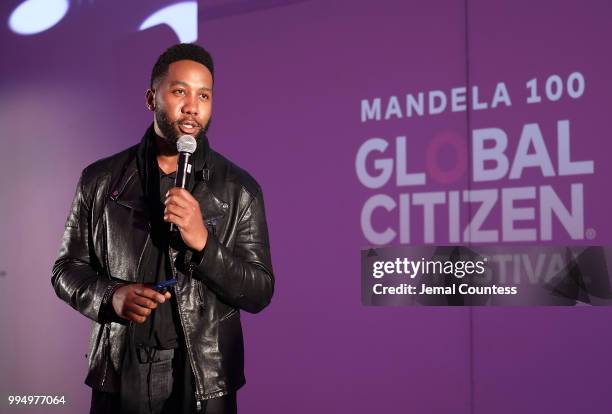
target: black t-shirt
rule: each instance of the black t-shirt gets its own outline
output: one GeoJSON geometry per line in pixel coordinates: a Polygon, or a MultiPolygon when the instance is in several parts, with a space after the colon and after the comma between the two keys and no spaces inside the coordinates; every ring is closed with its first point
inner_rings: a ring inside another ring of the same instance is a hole
{"type": "MultiPolygon", "coordinates": [[[[134,337],[136,347],[152,347],[167,349],[178,347],[178,330],[180,326],[174,296],[171,300],[158,305],[151,313],[144,323],[134,325],[134,337]]],[[[153,232],[143,254],[141,265],[141,272],[142,283],[154,284],[172,278],[169,259],[169,224],[164,222],[160,232],[153,232]]],[[[165,174],[159,169],[160,195],[159,199],[163,206],[165,195],[168,190],[174,187],[176,173],[165,174]]],[[[151,220],[152,223],[159,223],[159,220],[151,220]]]]}

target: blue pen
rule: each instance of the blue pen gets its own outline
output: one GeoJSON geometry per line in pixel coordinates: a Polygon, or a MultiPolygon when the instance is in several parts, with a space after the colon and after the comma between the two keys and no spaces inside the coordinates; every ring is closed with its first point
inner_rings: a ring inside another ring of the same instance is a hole
{"type": "Polygon", "coordinates": [[[165,291],[166,290],[170,287],[174,285],[178,282],[176,278],[175,278],[157,283],[153,288],[155,290],[159,292],[165,291]]]}

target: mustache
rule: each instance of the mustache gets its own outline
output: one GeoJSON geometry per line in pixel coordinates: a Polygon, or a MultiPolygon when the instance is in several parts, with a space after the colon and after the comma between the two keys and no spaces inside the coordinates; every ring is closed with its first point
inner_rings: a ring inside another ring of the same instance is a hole
{"type": "Polygon", "coordinates": [[[184,118],[178,120],[173,124],[177,125],[181,125],[180,124],[188,122],[196,126],[201,128],[201,124],[194,119],[190,118],[184,118]]]}

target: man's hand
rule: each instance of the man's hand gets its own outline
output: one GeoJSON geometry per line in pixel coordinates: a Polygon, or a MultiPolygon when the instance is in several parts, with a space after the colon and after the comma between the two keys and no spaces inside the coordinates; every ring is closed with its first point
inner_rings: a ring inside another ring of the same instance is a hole
{"type": "Polygon", "coordinates": [[[208,232],[204,224],[198,201],[186,190],[176,187],[168,191],[165,202],[164,221],[174,224],[179,230],[182,238],[187,246],[197,251],[202,251],[207,243],[208,232]]]}
{"type": "Polygon", "coordinates": [[[150,314],[153,309],[171,297],[169,292],[162,294],[151,288],[151,285],[137,284],[127,284],[117,289],[112,296],[112,306],[118,316],[125,319],[138,323],[143,323],[150,314]]]}

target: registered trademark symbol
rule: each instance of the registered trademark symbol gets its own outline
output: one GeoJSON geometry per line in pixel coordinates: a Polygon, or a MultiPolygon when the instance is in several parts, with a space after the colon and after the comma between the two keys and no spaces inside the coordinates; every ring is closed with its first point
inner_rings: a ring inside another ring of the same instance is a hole
{"type": "Polygon", "coordinates": [[[592,240],[596,238],[597,234],[596,230],[593,228],[587,228],[585,232],[585,236],[588,240],[592,240]]]}

